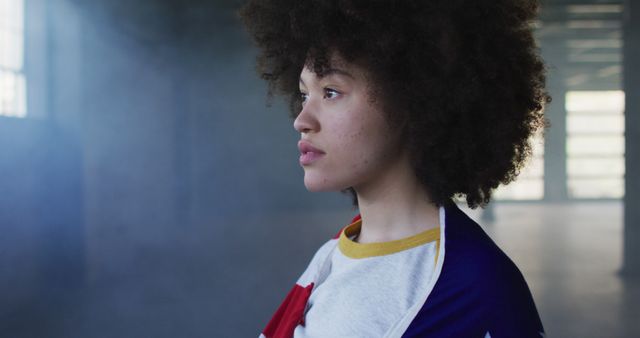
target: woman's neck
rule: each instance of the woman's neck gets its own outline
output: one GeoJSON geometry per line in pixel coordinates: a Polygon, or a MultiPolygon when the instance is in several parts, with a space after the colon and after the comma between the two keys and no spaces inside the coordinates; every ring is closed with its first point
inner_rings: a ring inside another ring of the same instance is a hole
{"type": "Polygon", "coordinates": [[[401,239],[439,226],[439,208],[434,204],[430,202],[430,197],[414,175],[407,158],[403,156],[403,160],[399,161],[366,186],[354,187],[357,193],[360,213],[362,220],[361,232],[358,236],[358,242],[363,243],[383,242],[401,239]]]}

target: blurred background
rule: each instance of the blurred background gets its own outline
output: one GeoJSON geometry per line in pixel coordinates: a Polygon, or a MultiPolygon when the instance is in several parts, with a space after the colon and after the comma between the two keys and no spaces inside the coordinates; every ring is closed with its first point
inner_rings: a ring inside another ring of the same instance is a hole
{"type": "MultiPolygon", "coordinates": [[[[296,134],[287,115],[286,105],[276,99],[266,107],[265,86],[254,72],[255,49],[234,14],[242,0],[0,0],[0,337],[256,337],[308,263],[314,252],[356,214],[347,197],[338,193],[308,193],[302,183],[303,172],[297,162],[296,134]]],[[[640,337],[640,177],[640,3],[620,0],[546,0],[535,31],[549,67],[548,84],[554,100],[546,111],[553,128],[535,139],[535,155],[516,183],[500,188],[488,209],[467,210],[521,268],[531,289],[549,337],[640,337]]]]}

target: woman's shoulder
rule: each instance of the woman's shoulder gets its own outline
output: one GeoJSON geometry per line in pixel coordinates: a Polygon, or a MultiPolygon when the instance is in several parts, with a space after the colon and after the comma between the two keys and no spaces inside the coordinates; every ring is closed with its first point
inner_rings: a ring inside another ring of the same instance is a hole
{"type": "Polygon", "coordinates": [[[456,274],[459,280],[479,286],[485,285],[489,281],[487,287],[494,286],[506,287],[510,285],[525,286],[524,279],[518,267],[486,233],[481,226],[469,217],[456,206],[447,208],[446,215],[445,242],[445,253],[444,268],[456,274]]]}
{"type": "Polygon", "coordinates": [[[322,244],[316,251],[310,261],[307,267],[298,280],[297,283],[302,285],[303,284],[305,285],[314,282],[320,270],[325,263],[336,246],[338,240],[335,238],[331,238],[322,244]]]}
{"type": "Polygon", "coordinates": [[[492,332],[526,332],[532,336],[539,337],[542,327],[530,290],[521,272],[513,261],[499,248],[480,226],[455,206],[447,209],[444,262],[439,277],[426,305],[432,308],[448,308],[455,304],[461,305],[483,321],[492,332]]]}

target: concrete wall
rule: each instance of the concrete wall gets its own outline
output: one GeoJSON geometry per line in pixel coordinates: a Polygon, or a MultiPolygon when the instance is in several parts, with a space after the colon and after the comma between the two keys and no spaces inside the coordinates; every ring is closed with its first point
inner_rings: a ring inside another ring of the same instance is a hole
{"type": "Polygon", "coordinates": [[[309,260],[312,253],[352,215],[349,198],[336,194],[309,194],[303,187],[301,169],[297,163],[297,137],[281,101],[265,108],[265,86],[254,73],[254,50],[234,14],[234,3],[155,1],[60,0],[54,4],[32,0],[46,21],[38,21],[38,39],[31,41],[32,107],[38,107],[27,121],[0,121],[0,127],[12,132],[2,134],[0,167],[17,179],[2,180],[0,221],[3,227],[0,278],[3,298],[0,315],[0,336],[31,337],[87,337],[144,336],[163,337],[244,336],[257,334],[309,260]],[[42,200],[67,207],[41,222],[38,209],[42,200]],[[39,183],[56,176],[58,187],[43,195],[39,183]],[[305,216],[308,210],[326,210],[326,218],[316,221],[305,216]],[[28,155],[44,151],[41,157],[28,155]],[[41,127],[21,127],[33,123],[41,127]]]}

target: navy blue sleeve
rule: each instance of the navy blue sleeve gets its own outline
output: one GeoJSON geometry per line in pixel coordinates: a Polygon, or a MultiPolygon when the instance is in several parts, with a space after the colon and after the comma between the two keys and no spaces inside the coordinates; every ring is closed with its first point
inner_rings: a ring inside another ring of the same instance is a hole
{"type": "Polygon", "coordinates": [[[544,337],[542,325],[529,289],[521,273],[514,263],[504,254],[477,224],[457,209],[447,211],[447,220],[444,263],[439,277],[431,293],[423,306],[402,337],[487,337],[487,333],[492,338],[539,338],[544,337]]]}
{"type": "Polygon", "coordinates": [[[505,338],[510,337],[537,338],[544,337],[544,330],[527,283],[516,265],[500,250],[494,257],[487,257],[485,261],[480,263],[484,270],[473,293],[473,298],[480,308],[486,321],[487,331],[492,338],[505,338]]]}

